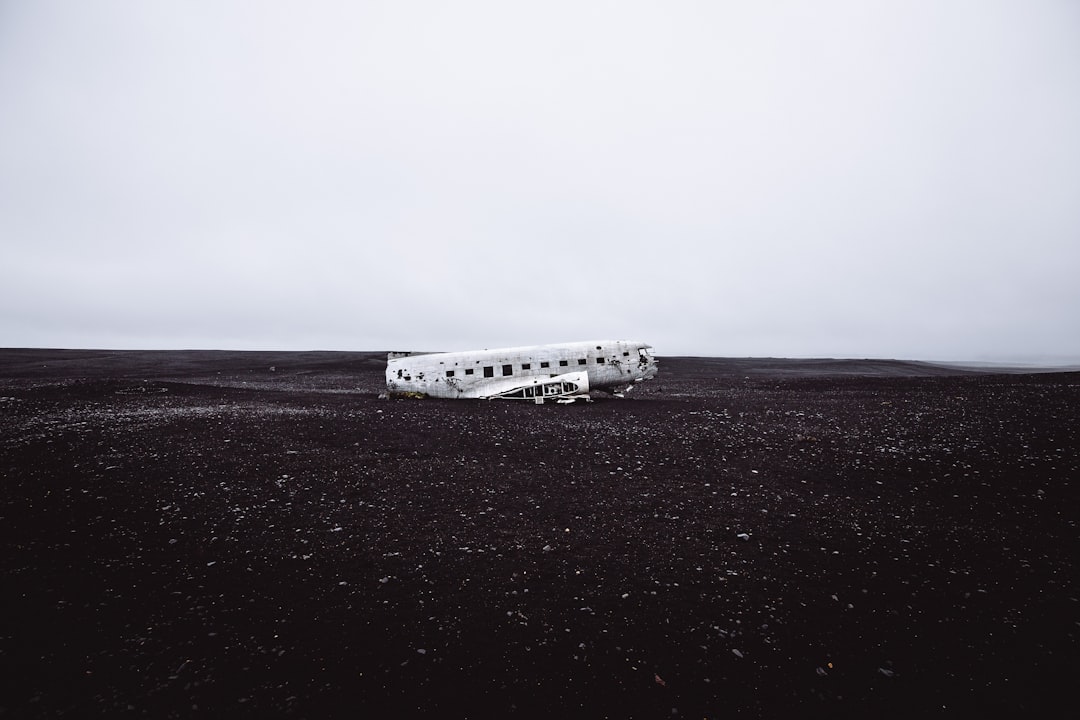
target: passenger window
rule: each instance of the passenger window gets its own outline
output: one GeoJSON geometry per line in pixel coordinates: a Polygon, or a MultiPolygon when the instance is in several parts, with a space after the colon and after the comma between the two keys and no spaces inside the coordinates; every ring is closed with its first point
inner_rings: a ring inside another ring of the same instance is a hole
{"type": "Polygon", "coordinates": [[[605,362],[605,358],[603,357],[597,357],[596,362],[598,364],[604,364],[605,362]]]}
{"type": "Polygon", "coordinates": [[[541,364],[541,368],[549,368],[550,364],[548,361],[542,361],[541,364]]]}
{"type": "Polygon", "coordinates": [[[508,376],[512,374],[512,365],[508,364],[502,365],[502,376],[508,376]]]}
{"type": "Polygon", "coordinates": [[[568,361],[566,360],[560,360],[558,364],[562,367],[564,367],[568,365],[568,361]]]}
{"type": "Polygon", "coordinates": [[[483,373],[484,377],[494,377],[494,366],[484,366],[483,373]]]}
{"type": "Polygon", "coordinates": [[[454,377],[456,371],[452,370],[447,370],[446,373],[446,377],[451,378],[449,377],[454,377]]]}
{"type": "Polygon", "coordinates": [[[580,358],[578,361],[578,364],[581,365],[585,365],[587,362],[588,361],[584,358],[580,358]]]}
{"type": "Polygon", "coordinates": [[[474,369],[472,368],[467,368],[466,367],[465,372],[466,375],[470,375],[474,374],[474,369]]]}
{"type": "Polygon", "coordinates": [[[522,370],[527,370],[531,369],[531,364],[529,363],[523,363],[521,367],[522,367],[522,370]]]}

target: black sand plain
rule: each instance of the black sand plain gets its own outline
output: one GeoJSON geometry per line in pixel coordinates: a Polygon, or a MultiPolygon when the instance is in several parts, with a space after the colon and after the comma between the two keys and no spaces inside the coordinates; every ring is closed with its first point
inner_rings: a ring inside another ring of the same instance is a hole
{"type": "Polygon", "coordinates": [[[125,352],[0,350],[0,518],[3,618],[0,628],[0,714],[4,717],[554,717],[611,718],[1072,716],[1080,670],[1080,438],[1080,373],[992,373],[890,361],[807,361],[662,358],[660,376],[628,397],[567,406],[475,401],[380,400],[384,353],[125,352]]]}

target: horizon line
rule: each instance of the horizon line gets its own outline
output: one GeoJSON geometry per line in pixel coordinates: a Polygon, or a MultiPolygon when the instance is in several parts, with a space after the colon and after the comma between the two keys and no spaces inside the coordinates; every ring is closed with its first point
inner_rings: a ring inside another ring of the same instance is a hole
{"type": "MultiPolygon", "coordinates": [[[[1062,356],[1017,357],[998,359],[952,359],[862,355],[773,355],[732,355],[685,353],[681,354],[657,354],[657,358],[700,358],[738,360],[778,360],[811,361],[817,360],[906,362],[968,367],[1008,368],[1049,368],[1067,370],[1080,370],[1080,357],[1062,356]]],[[[0,351],[48,351],[128,353],[149,352],[160,353],[179,352],[268,353],[337,353],[380,354],[399,351],[378,349],[284,349],[278,348],[242,349],[223,347],[186,347],[164,348],[140,347],[71,347],[49,346],[2,346],[0,351]]],[[[422,352],[443,352],[437,349],[422,352]]]]}

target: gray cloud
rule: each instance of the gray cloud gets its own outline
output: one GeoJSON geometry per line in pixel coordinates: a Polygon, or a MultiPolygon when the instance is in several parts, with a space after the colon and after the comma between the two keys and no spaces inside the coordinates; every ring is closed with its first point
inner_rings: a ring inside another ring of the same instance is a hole
{"type": "Polygon", "coordinates": [[[324,349],[463,348],[615,336],[647,338],[664,354],[884,356],[935,359],[1080,359],[1080,48],[1080,13],[1074,3],[947,2],[791,3],[543,3],[193,3],[159,6],[124,2],[7,4],[0,12],[0,343],[4,345],[324,349]]]}

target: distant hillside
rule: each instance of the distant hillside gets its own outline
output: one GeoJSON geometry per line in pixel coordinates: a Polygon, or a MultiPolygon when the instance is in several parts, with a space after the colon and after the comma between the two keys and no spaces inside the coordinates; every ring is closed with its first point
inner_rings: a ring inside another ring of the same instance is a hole
{"type": "MultiPolygon", "coordinates": [[[[0,376],[31,378],[203,378],[214,375],[241,376],[273,372],[293,375],[360,374],[381,378],[387,358],[387,351],[304,351],[149,350],[7,349],[0,349],[0,376]]],[[[689,379],[703,377],[775,377],[786,378],[845,376],[868,377],[923,377],[969,375],[995,373],[1022,374],[1066,371],[1078,368],[1013,367],[981,364],[952,364],[882,359],[828,359],[678,357],[659,357],[661,377],[676,375],[689,379]]]]}
{"type": "Polygon", "coordinates": [[[92,378],[96,377],[139,378],[201,376],[218,373],[235,374],[250,372],[266,372],[270,368],[291,373],[380,371],[385,367],[386,352],[309,351],[305,352],[265,351],[173,350],[72,350],[50,349],[0,349],[0,375],[24,377],[71,377],[92,378]]]}
{"type": "Polygon", "coordinates": [[[693,376],[697,375],[743,377],[767,376],[772,377],[812,377],[835,376],[885,377],[924,377],[965,375],[992,372],[1018,372],[1000,368],[988,369],[914,361],[879,359],[798,359],[764,358],[660,357],[661,373],[669,372],[693,376]]]}

